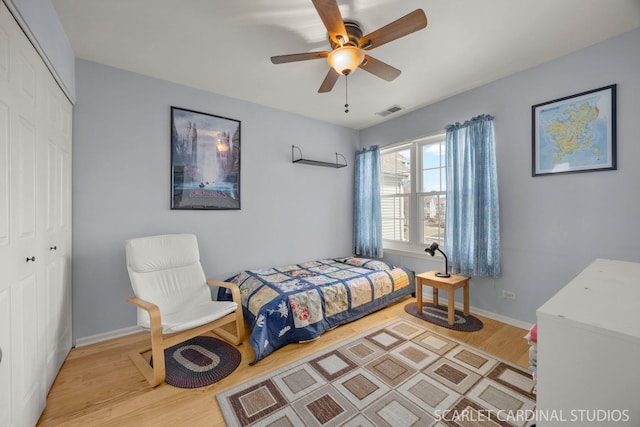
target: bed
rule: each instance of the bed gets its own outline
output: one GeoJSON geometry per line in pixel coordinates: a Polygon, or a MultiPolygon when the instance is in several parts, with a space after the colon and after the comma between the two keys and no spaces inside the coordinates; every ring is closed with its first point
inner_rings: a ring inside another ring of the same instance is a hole
{"type": "MultiPolygon", "coordinates": [[[[394,266],[384,261],[358,257],[330,258],[277,267],[255,270],[246,270],[226,280],[240,286],[244,316],[251,329],[250,343],[255,353],[254,364],[276,350],[290,343],[316,339],[325,331],[360,318],[401,299],[415,292],[413,273],[404,268],[394,266]]],[[[225,295],[219,294],[218,299],[225,299],[225,295]]]]}

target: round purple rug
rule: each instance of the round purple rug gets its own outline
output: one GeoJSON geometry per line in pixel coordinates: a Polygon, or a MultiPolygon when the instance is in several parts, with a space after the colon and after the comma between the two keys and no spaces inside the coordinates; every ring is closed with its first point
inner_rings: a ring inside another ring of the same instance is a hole
{"type": "MultiPolygon", "coordinates": [[[[166,383],[181,388],[195,388],[207,386],[221,380],[230,374],[239,366],[241,359],[241,354],[234,346],[217,338],[206,336],[199,336],[176,345],[165,350],[166,383]]],[[[153,367],[153,359],[150,363],[153,367]]]]}
{"type": "Polygon", "coordinates": [[[453,326],[448,324],[448,314],[447,307],[440,306],[436,307],[429,303],[423,303],[423,308],[422,313],[417,313],[417,304],[414,302],[406,305],[405,310],[408,314],[437,325],[443,327],[454,330],[470,332],[479,330],[483,328],[483,324],[481,320],[472,315],[465,316],[461,311],[455,310],[454,322],[453,326]]]}

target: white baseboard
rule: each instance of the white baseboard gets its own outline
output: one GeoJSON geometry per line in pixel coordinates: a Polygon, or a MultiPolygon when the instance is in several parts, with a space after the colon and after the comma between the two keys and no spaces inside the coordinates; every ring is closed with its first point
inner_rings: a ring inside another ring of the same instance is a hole
{"type": "MultiPolygon", "coordinates": [[[[138,326],[133,326],[125,328],[76,339],[74,347],[80,347],[108,340],[125,336],[144,331],[145,330],[138,326]]],[[[481,309],[472,306],[470,309],[473,313],[504,323],[527,330],[528,330],[533,326],[532,324],[481,309]]],[[[464,305],[457,303],[455,305],[456,309],[462,310],[464,305]]],[[[443,304],[447,304],[447,299],[440,298],[439,302],[443,304]]],[[[432,295],[424,295],[425,299],[431,300],[432,295]]]]}
{"type": "MultiPolygon", "coordinates": [[[[470,312],[477,314],[481,316],[520,328],[528,331],[533,325],[533,324],[515,319],[495,313],[472,306],[470,306],[470,312]]],[[[448,298],[439,298],[439,305],[446,305],[448,302],[448,298]]],[[[464,307],[462,303],[457,302],[454,304],[456,309],[462,311],[464,307]]],[[[432,301],[432,295],[424,293],[422,298],[427,300],[432,301]]]]}
{"type": "MultiPolygon", "coordinates": [[[[528,331],[533,325],[533,324],[515,319],[495,313],[484,310],[474,307],[470,307],[470,311],[479,315],[513,326],[523,329],[528,331]]],[[[460,304],[460,308],[462,309],[462,304],[460,304]]],[[[458,305],[456,303],[456,308],[458,305]]]]}
{"type": "Polygon", "coordinates": [[[102,333],[90,336],[75,339],[74,347],[81,347],[115,338],[117,338],[125,336],[144,331],[145,330],[138,326],[133,326],[121,329],[102,333]]]}

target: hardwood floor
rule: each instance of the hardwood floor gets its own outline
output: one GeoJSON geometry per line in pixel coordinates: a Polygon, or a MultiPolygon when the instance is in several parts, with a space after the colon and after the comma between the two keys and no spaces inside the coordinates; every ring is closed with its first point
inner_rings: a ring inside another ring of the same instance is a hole
{"type": "MultiPolygon", "coordinates": [[[[404,306],[413,300],[409,298],[366,317],[328,332],[315,341],[303,344],[292,344],[280,349],[253,366],[247,364],[253,360],[253,351],[247,340],[238,347],[242,354],[242,363],[234,373],[217,383],[207,387],[192,390],[176,388],[165,383],[152,389],[127,357],[128,351],[146,346],[149,340],[148,333],[140,333],[79,348],[72,349],[55,381],[47,399],[47,406],[39,422],[39,426],[207,426],[221,426],[225,425],[215,397],[217,393],[268,372],[400,316],[418,320],[404,312],[404,306]]],[[[524,367],[528,367],[528,344],[523,337],[528,331],[477,315],[484,322],[483,330],[475,332],[458,332],[426,323],[436,332],[452,337],[524,367]]]]}

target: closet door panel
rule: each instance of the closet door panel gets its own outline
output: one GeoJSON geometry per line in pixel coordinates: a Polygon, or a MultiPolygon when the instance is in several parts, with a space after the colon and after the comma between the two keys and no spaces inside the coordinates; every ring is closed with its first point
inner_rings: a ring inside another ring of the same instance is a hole
{"type": "Polygon", "coordinates": [[[36,248],[38,206],[36,206],[37,189],[37,156],[41,154],[39,144],[39,125],[41,113],[36,103],[40,77],[44,65],[32,46],[5,8],[2,15],[2,25],[10,36],[9,69],[9,78],[7,90],[8,99],[7,103],[10,107],[9,119],[10,187],[10,236],[13,256],[12,260],[13,278],[17,280],[22,278],[20,271],[26,267],[25,260],[29,257],[32,266],[39,261],[40,248],[36,248]]]}
{"type": "MultiPolygon", "coordinates": [[[[9,143],[10,106],[3,96],[0,100],[0,271],[8,272],[8,268],[9,222],[9,198],[10,194],[9,183],[10,160],[9,143]]],[[[0,16],[0,94],[8,94],[10,90],[9,79],[9,37],[8,28],[6,28],[5,19],[0,16]]],[[[0,292],[9,284],[5,281],[0,281],[0,292]]],[[[5,12],[3,4],[1,12],[5,12]]]]}
{"type": "MultiPolygon", "coordinates": [[[[10,165],[9,138],[9,109],[8,105],[0,100],[0,271],[8,272],[8,257],[10,238],[9,234],[10,216],[10,199],[9,177],[10,165]]],[[[9,284],[3,280],[0,283],[0,291],[9,284]]],[[[2,84],[0,84],[0,91],[2,91],[2,84]]]]}
{"type": "Polygon", "coordinates": [[[15,237],[20,240],[33,239],[36,233],[36,161],[36,130],[34,124],[23,117],[18,117],[15,123],[17,132],[13,135],[11,151],[14,153],[12,165],[16,170],[12,172],[12,178],[15,182],[15,191],[12,195],[11,206],[16,207],[14,220],[17,227],[15,237]]]}
{"type": "MultiPolygon", "coordinates": [[[[60,295],[59,299],[58,314],[56,320],[60,326],[57,336],[58,342],[56,361],[59,369],[72,347],[72,245],[71,214],[72,204],[71,191],[72,187],[71,176],[71,151],[59,150],[59,180],[58,225],[58,237],[55,242],[58,248],[55,252],[58,265],[58,291],[60,295]]],[[[67,109],[71,112],[71,104],[67,102],[67,109]]]]}
{"type": "Polygon", "coordinates": [[[42,375],[43,373],[42,346],[40,342],[37,313],[33,308],[38,300],[38,276],[34,267],[34,271],[15,283],[11,290],[12,334],[12,365],[13,425],[35,425],[45,405],[45,398],[42,375]]]}
{"type": "Polygon", "coordinates": [[[9,351],[11,347],[11,289],[8,287],[4,289],[0,289],[0,426],[7,426],[11,425],[12,402],[11,383],[11,354],[9,351]]]}
{"type": "MultiPolygon", "coordinates": [[[[4,24],[3,26],[4,22],[0,22],[0,81],[8,82],[9,78],[9,54],[10,50],[9,47],[10,43],[9,28],[5,28],[8,26],[4,24]]],[[[5,9],[1,12],[4,13],[5,9]]],[[[1,7],[4,9],[4,6],[1,7]]]]}

